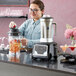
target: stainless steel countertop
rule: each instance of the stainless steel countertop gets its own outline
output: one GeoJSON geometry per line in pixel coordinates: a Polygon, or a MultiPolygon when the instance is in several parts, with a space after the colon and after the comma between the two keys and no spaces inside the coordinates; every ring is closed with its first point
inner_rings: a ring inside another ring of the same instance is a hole
{"type": "Polygon", "coordinates": [[[61,72],[68,73],[76,75],[76,64],[72,65],[73,64],[66,64],[60,63],[60,60],[63,59],[63,56],[60,56],[58,57],[56,62],[48,61],[50,62],[46,61],[44,61],[36,60],[38,61],[32,60],[31,53],[21,52],[20,55],[14,56],[8,54],[4,54],[0,53],[0,62],[10,63],[11,64],[23,66],[27,66],[35,68],[43,69],[47,70],[51,71],[50,70],[54,71],[58,72],[56,71],[61,72]]]}

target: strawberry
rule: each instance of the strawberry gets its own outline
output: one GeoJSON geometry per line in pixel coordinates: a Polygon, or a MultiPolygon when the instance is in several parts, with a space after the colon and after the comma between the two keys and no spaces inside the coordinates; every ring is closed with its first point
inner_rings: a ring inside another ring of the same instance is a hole
{"type": "Polygon", "coordinates": [[[17,25],[13,25],[13,28],[17,27],[15,26],[17,25]]]}

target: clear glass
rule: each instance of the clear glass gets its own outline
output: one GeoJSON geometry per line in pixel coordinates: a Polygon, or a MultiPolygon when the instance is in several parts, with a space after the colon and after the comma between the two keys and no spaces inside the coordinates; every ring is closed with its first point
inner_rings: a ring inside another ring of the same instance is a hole
{"type": "Polygon", "coordinates": [[[9,61],[19,63],[20,61],[20,55],[14,55],[16,56],[10,55],[8,55],[8,57],[9,61]]]}
{"type": "Polygon", "coordinates": [[[16,55],[20,53],[20,49],[21,45],[20,47],[20,41],[19,36],[9,36],[9,54],[16,55]]]}
{"type": "Polygon", "coordinates": [[[63,53],[65,53],[67,48],[68,48],[68,46],[62,45],[59,47],[62,49],[63,53]]]}
{"type": "Polygon", "coordinates": [[[70,46],[68,47],[72,50],[70,51],[74,51],[74,50],[76,47],[72,46],[70,46]]]}
{"type": "Polygon", "coordinates": [[[3,41],[5,46],[4,50],[8,50],[9,48],[9,44],[8,39],[9,38],[5,37],[4,41],[3,41]]]}
{"type": "Polygon", "coordinates": [[[75,51],[76,47],[76,44],[75,46],[71,45],[67,46],[70,48],[71,52],[70,54],[72,55],[76,55],[76,51],[75,53],[76,49],[75,51]]]}
{"type": "Polygon", "coordinates": [[[74,51],[76,47],[75,44],[75,40],[72,40],[71,45],[69,45],[70,50],[73,51],[74,51]]]}
{"type": "Polygon", "coordinates": [[[5,46],[4,41],[5,37],[0,37],[0,42],[1,42],[0,46],[0,50],[4,50],[5,46]]]}
{"type": "MultiPolygon", "coordinates": [[[[25,50],[26,46],[22,45],[22,42],[21,44],[21,50],[25,50]]],[[[19,36],[20,40],[21,41],[24,37],[23,36],[19,36]]]]}

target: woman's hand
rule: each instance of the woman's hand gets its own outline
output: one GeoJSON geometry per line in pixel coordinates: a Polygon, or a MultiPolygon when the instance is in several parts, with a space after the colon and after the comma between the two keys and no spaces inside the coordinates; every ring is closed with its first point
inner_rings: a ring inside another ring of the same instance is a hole
{"type": "Polygon", "coordinates": [[[27,45],[28,41],[26,38],[22,38],[21,41],[22,45],[25,46],[27,45]]]}

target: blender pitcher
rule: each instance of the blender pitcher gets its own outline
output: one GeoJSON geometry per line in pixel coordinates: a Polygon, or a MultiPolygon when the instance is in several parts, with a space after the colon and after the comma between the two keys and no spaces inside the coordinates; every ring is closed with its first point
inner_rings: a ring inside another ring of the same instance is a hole
{"type": "MultiPolygon", "coordinates": [[[[13,55],[20,54],[20,36],[19,38],[20,34],[20,33],[17,27],[15,26],[13,27],[11,27],[9,32],[8,33],[9,41],[8,39],[9,43],[9,54],[11,55],[12,54],[13,55]]],[[[14,26],[14,23],[13,24],[14,26]]]]}
{"type": "Polygon", "coordinates": [[[49,15],[45,15],[40,19],[41,29],[41,37],[40,42],[53,42],[54,32],[56,33],[56,23],[53,23],[53,17],[50,17],[49,15]],[[54,26],[55,24],[55,28],[54,30],[54,26]]]}

